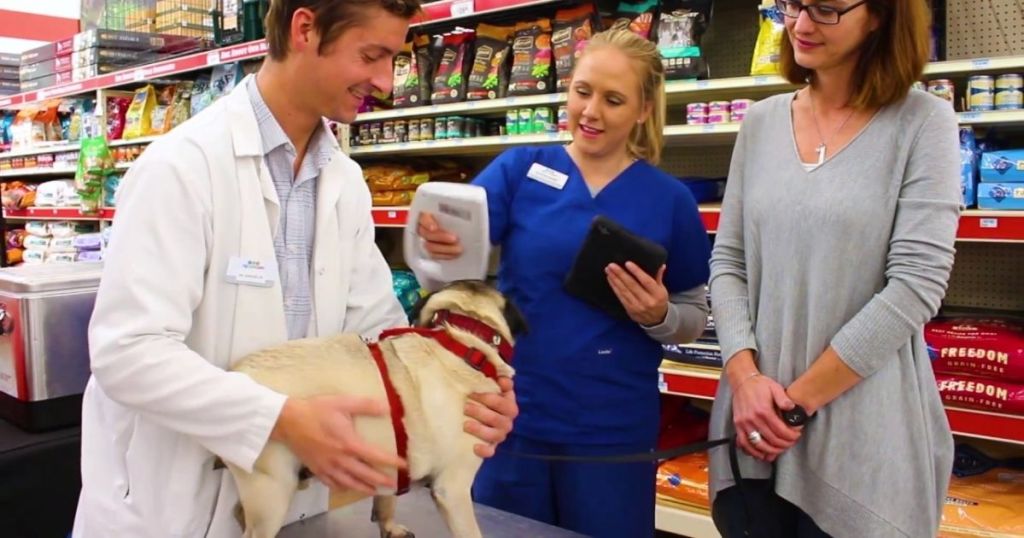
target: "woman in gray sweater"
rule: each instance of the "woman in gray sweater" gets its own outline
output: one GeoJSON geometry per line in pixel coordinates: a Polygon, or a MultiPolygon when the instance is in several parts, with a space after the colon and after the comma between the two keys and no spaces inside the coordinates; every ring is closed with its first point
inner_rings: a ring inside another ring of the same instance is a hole
{"type": "Polygon", "coordinates": [[[736,142],[711,265],[712,306],[725,365],[712,416],[712,439],[736,433],[741,484],[736,487],[727,448],[713,450],[711,467],[714,520],[724,536],[812,537],[928,538],[936,534],[951,469],[953,442],[923,340],[923,326],[938,311],[953,263],[960,204],[957,120],[949,103],[909,87],[921,74],[929,53],[929,13],[925,0],[830,0],[803,4],[797,0],[776,0],[787,20],[781,55],[781,72],[794,83],[809,82],[796,92],[766,99],[751,108],[736,142]]]}

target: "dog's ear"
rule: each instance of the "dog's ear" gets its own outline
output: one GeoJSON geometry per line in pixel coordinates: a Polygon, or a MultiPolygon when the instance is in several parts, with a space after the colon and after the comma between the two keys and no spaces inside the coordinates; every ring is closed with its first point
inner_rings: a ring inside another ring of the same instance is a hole
{"type": "Polygon", "coordinates": [[[510,299],[506,297],[503,311],[503,315],[512,335],[524,334],[528,333],[528,326],[524,316],[517,306],[510,299]]]}
{"type": "Polygon", "coordinates": [[[412,308],[409,315],[409,322],[413,327],[420,326],[419,319],[420,315],[428,300],[432,294],[425,294],[427,295],[422,295],[412,308]]]}

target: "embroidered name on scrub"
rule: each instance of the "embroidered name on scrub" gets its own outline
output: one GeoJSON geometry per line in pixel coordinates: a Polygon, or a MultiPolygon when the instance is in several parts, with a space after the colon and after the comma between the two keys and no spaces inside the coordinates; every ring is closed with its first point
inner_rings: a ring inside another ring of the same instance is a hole
{"type": "Polygon", "coordinates": [[[278,271],[276,260],[267,261],[240,257],[235,256],[230,259],[226,275],[226,281],[233,284],[266,287],[272,287],[278,278],[278,271]]]}
{"type": "Polygon", "coordinates": [[[567,182],[568,176],[565,174],[552,169],[538,163],[533,163],[527,173],[527,177],[535,180],[552,187],[561,190],[567,182]]]}

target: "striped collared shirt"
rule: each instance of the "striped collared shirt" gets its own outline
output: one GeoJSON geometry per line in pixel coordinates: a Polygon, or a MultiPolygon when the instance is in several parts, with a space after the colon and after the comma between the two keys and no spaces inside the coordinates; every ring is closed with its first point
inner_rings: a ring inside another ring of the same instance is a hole
{"type": "Polygon", "coordinates": [[[296,150],[262,98],[254,76],[247,79],[247,90],[257,119],[265,163],[269,170],[280,202],[280,221],[273,241],[281,281],[288,338],[295,339],[307,336],[312,316],[313,306],[311,276],[311,265],[315,233],[316,192],[319,173],[332,158],[334,146],[326,125],[319,127],[313,135],[297,174],[293,174],[293,164],[296,158],[296,150]]]}

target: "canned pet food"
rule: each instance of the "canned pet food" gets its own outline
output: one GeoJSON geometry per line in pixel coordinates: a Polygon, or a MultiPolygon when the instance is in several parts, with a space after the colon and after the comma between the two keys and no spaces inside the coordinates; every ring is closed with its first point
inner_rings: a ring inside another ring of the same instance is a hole
{"type": "Polygon", "coordinates": [[[730,122],[736,123],[738,122],[742,122],[746,114],[746,110],[741,110],[737,111],[735,110],[730,112],[730,122]]]}
{"type": "Polygon", "coordinates": [[[372,140],[370,133],[370,124],[364,123],[359,125],[358,132],[358,143],[361,145],[366,144],[370,144],[372,140]]]}
{"type": "Polygon", "coordinates": [[[995,99],[994,97],[995,108],[1002,110],[1019,109],[1024,105],[1022,97],[1024,97],[1024,78],[1019,74],[1003,74],[998,77],[995,82],[995,99]]]}
{"type": "Polygon", "coordinates": [[[515,135],[519,134],[518,125],[518,110],[513,109],[506,112],[505,126],[505,130],[506,134],[511,135],[515,135]]]}
{"type": "Polygon", "coordinates": [[[730,104],[730,122],[739,122],[744,119],[749,107],[753,105],[754,101],[750,99],[735,99],[730,104]]]}
{"type": "Polygon", "coordinates": [[[430,118],[425,118],[420,121],[420,141],[434,140],[434,120],[430,118]]]}
{"type": "Polygon", "coordinates": [[[708,105],[708,114],[712,113],[721,112],[728,114],[730,107],[730,101],[711,101],[708,105]]]}
{"type": "Polygon", "coordinates": [[[972,111],[988,111],[994,109],[994,81],[993,77],[986,75],[977,75],[969,77],[967,86],[968,104],[968,109],[972,111]]]}
{"type": "Polygon", "coordinates": [[[382,142],[395,142],[395,125],[394,121],[386,121],[383,123],[382,138],[382,142]]]}
{"type": "Polygon", "coordinates": [[[447,118],[443,117],[436,117],[434,121],[433,135],[435,140],[442,140],[447,138],[447,118]]]}
{"type": "Polygon", "coordinates": [[[396,120],[394,125],[395,135],[397,142],[408,142],[408,122],[405,120],[396,120]]]}
{"type": "Polygon", "coordinates": [[[687,124],[702,124],[707,123],[708,109],[708,103],[698,102],[696,103],[691,103],[687,105],[687,124]]]}
{"type": "Polygon", "coordinates": [[[548,132],[549,125],[553,125],[551,109],[546,107],[538,107],[534,109],[532,132],[535,133],[543,133],[548,132]]]}
{"type": "Polygon", "coordinates": [[[408,134],[407,132],[408,141],[413,142],[420,141],[420,120],[409,120],[408,125],[408,134]]]}
{"type": "Polygon", "coordinates": [[[369,137],[370,143],[376,144],[381,142],[382,124],[379,122],[374,122],[370,124],[369,137]]]}
{"type": "Polygon", "coordinates": [[[521,108],[518,112],[518,132],[520,135],[527,134],[531,134],[533,131],[533,109],[529,108],[521,108]]]}
{"type": "Polygon", "coordinates": [[[951,81],[947,79],[936,79],[928,82],[928,92],[949,102],[951,105],[955,103],[955,89],[951,81]]]}
{"type": "Polygon", "coordinates": [[[465,125],[464,117],[459,116],[451,116],[447,118],[447,129],[446,138],[450,139],[463,138],[464,134],[463,130],[465,125]]]}
{"type": "Polygon", "coordinates": [[[709,114],[707,115],[705,123],[710,124],[717,124],[728,123],[730,116],[728,112],[709,112],[709,114]]]}
{"type": "Polygon", "coordinates": [[[568,117],[567,106],[563,105],[558,107],[557,112],[557,132],[568,132],[568,117]]]}

